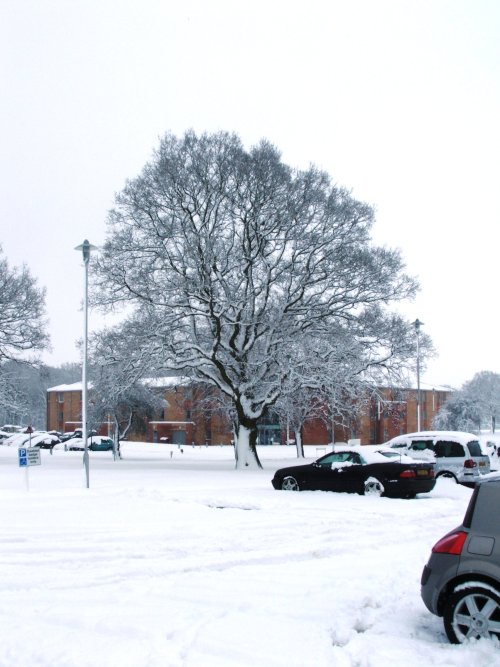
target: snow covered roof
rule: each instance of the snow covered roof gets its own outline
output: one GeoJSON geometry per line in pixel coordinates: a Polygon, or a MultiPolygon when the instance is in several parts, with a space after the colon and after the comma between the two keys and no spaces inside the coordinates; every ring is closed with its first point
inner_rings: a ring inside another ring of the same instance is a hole
{"type": "Polygon", "coordinates": [[[59,392],[70,391],[82,391],[82,381],[70,384],[63,384],[56,386],[48,388],[46,392],[51,392],[55,391],[59,392]]]}
{"type": "Polygon", "coordinates": [[[389,441],[390,443],[398,441],[404,441],[405,439],[418,437],[427,438],[438,438],[445,439],[447,438],[455,440],[463,444],[467,444],[471,440],[478,440],[478,436],[474,434],[466,432],[458,431],[432,430],[426,431],[414,432],[396,436],[389,441]]]}
{"type": "MultiPolygon", "coordinates": [[[[143,383],[150,387],[157,388],[164,388],[182,385],[184,385],[190,382],[191,378],[184,376],[166,376],[168,377],[154,378],[144,378],[143,383]]],[[[70,384],[63,384],[48,388],[47,392],[82,391],[82,382],[80,381],[70,384]]],[[[92,385],[92,383],[88,383],[89,389],[92,385]]]]}

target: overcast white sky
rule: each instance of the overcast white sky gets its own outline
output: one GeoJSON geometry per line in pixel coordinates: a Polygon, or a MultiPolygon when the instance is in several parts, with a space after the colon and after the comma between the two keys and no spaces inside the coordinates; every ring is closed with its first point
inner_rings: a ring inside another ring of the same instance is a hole
{"type": "Polygon", "coordinates": [[[106,213],[126,179],[136,176],[165,132],[231,130],[239,134],[247,147],[265,137],[281,149],[285,162],[301,168],[312,162],[328,171],[335,182],[350,188],[355,196],[376,206],[375,241],[400,248],[410,273],[418,276],[422,288],[417,300],[403,310],[410,319],[420,318],[440,354],[425,372],[425,382],[459,386],[481,370],[500,371],[497,347],[498,327],[500,104],[500,2],[493,0],[187,0],[0,0],[0,196],[1,244],[12,265],[27,263],[46,290],[53,353],[44,358],[53,365],[78,360],[74,336],[82,322],[83,269],[80,255],[73,248],[87,238],[96,246],[104,241],[106,213]]]}

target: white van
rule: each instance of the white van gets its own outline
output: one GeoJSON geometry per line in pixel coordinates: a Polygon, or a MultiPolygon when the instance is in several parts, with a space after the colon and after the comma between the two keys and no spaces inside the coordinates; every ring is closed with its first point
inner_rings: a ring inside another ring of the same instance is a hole
{"type": "Polygon", "coordinates": [[[435,461],[435,467],[436,477],[443,476],[454,478],[457,482],[472,486],[485,474],[490,473],[490,460],[488,456],[483,454],[478,437],[470,433],[455,431],[423,431],[397,436],[389,441],[385,445],[404,452],[413,458],[417,458],[435,461]]]}

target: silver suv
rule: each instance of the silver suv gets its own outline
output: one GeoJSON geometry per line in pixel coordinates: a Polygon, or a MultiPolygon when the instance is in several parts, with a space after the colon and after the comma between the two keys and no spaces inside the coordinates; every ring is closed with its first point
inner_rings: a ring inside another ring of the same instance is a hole
{"type": "Polygon", "coordinates": [[[458,482],[472,487],[480,480],[481,476],[490,472],[490,461],[489,456],[483,453],[477,436],[469,433],[456,431],[424,431],[397,436],[385,444],[413,457],[431,461],[435,461],[435,468],[436,478],[443,476],[454,478],[458,482]]]}
{"type": "Polygon", "coordinates": [[[461,643],[470,638],[488,638],[500,640],[500,525],[496,508],[500,507],[500,477],[485,479],[476,485],[462,524],[447,534],[435,544],[428,562],[424,568],[421,578],[421,596],[428,610],[438,616],[442,616],[446,633],[451,643],[461,643]]]}

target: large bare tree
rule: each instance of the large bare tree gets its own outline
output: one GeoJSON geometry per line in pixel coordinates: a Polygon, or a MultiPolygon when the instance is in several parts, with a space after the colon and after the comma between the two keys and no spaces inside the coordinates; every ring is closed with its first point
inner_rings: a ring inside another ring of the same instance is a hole
{"type": "Polygon", "coordinates": [[[0,362],[8,359],[13,360],[26,360],[26,353],[36,353],[47,347],[49,340],[46,323],[44,319],[45,305],[45,290],[37,287],[35,280],[26,266],[11,268],[0,247],[0,362]]]}
{"type": "Polygon", "coordinates": [[[44,319],[45,305],[45,291],[37,287],[36,282],[26,266],[11,268],[0,247],[0,412],[10,414],[19,414],[25,417],[27,401],[25,392],[19,382],[18,362],[35,362],[36,354],[48,346],[49,340],[46,323],[44,319]]]}
{"type": "Polygon", "coordinates": [[[264,140],[247,152],[236,135],[222,133],[197,135],[192,130],[180,138],[167,134],[140,176],[126,184],[109,216],[107,242],[99,260],[96,288],[100,303],[114,306],[120,301],[136,303],[139,341],[169,369],[182,371],[215,385],[232,403],[236,417],[236,467],[260,465],[256,451],[257,420],[280,396],[297,340],[307,338],[309,346],[321,348],[320,342],[328,336],[333,352],[340,356],[346,339],[357,340],[349,349],[368,349],[366,360],[375,353],[388,364],[398,355],[397,332],[405,329],[400,320],[385,310],[389,303],[414,296],[417,283],[405,274],[400,252],[371,244],[370,231],[373,221],[372,209],[332,183],[328,175],[312,166],[306,170],[294,170],[282,162],[278,150],[264,140]],[[338,332],[338,347],[331,332],[338,332]]]}

